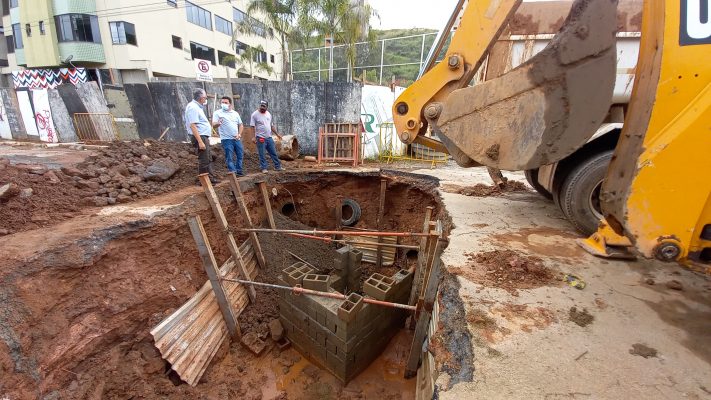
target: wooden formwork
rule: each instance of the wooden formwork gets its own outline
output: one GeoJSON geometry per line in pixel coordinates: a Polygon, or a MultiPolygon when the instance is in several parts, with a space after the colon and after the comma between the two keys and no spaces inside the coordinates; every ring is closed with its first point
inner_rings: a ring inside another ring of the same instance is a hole
{"type": "Polygon", "coordinates": [[[319,163],[325,162],[348,163],[352,163],[353,166],[357,166],[360,161],[361,131],[361,127],[359,123],[326,123],[319,130],[318,159],[319,163]]]}

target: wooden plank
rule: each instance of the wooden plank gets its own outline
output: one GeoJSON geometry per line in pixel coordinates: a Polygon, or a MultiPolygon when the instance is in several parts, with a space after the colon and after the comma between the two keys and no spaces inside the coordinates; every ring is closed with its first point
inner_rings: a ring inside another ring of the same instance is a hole
{"type": "MultiPolygon", "coordinates": [[[[334,210],[335,218],[335,230],[339,232],[342,228],[342,211],[343,205],[341,196],[337,196],[336,199],[336,205],[334,210]]],[[[339,240],[341,237],[341,235],[334,235],[334,239],[339,240]]]]}
{"type": "MultiPolygon", "coordinates": [[[[229,184],[238,204],[241,213],[249,228],[255,228],[251,220],[244,196],[241,190],[235,174],[231,171],[228,175],[229,184]]],[[[262,268],[266,268],[266,263],[260,242],[259,242],[257,232],[250,232],[250,239],[256,254],[259,265],[262,268]]],[[[241,251],[243,255],[246,251],[241,251]]]]}
{"type": "Polygon", "coordinates": [[[438,290],[440,275],[441,254],[447,242],[441,234],[435,247],[435,255],[425,290],[423,305],[418,319],[410,352],[406,366],[405,377],[408,379],[416,375],[419,363],[422,353],[423,344],[428,331],[435,301],[438,290]]]}
{"type": "MultiPolygon", "coordinates": [[[[217,195],[214,190],[208,174],[200,174],[199,179],[203,187],[206,196],[218,223],[227,236],[227,246],[241,276],[246,280],[250,279],[245,267],[242,257],[233,235],[229,229],[228,223],[221,206],[217,195]]],[[[249,285],[246,289],[252,302],[256,301],[256,292],[253,286],[249,285]]]]}
{"type": "Polygon", "coordinates": [[[267,215],[271,230],[272,229],[276,229],[276,227],[274,219],[270,201],[266,183],[265,181],[258,182],[260,190],[262,194],[264,204],[266,208],[267,215]]]}
{"type": "MultiPolygon", "coordinates": [[[[424,270],[427,264],[428,256],[427,249],[428,251],[428,237],[423,237],[420,239],[418,256],[415,274],[413,282],[413,286],[408,303],[410,305],[415,305],[420,293],[422,286],[424,270]]],[[[429,224],[434,208],[433,206],[428,206],[426,210],[423,226],[423,233],[429,233],[429,224]]]]}
{"type": "MultiPolygon", "coordinates": [[[[377,229],[382,230],[384,215],[385,200],[387,185],[387,179],[381,179],[379,205],[377,217],[377,229]]],[[[382,267],[382,249],[379,245],[377,248],[376,265],[377,269],[382,267]]],[[[383,242],[382,236],[379,236],[377,240],[379,244],[383,242]]]]}
{"type": "Polygon", "coordinates": [[[203,227],[199,216],[191,216],[188,220],[189,225],[204,267],[209,279],[214,293],[226,324],[231,336],[242,336],[237,322],[237,318],[222,286],[218,270],[218,266],[213,253],[210,247],[208,239],[203,227]]]}

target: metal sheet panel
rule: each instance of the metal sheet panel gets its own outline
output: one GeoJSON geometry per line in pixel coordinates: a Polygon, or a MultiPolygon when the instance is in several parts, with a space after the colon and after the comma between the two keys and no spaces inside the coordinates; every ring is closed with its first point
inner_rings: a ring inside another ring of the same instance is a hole
{"type": "MultiPolygon", "coordinates": [[[[228,332],[209,280],[186,303],[151,330],[155,345],[159,350],[163,358],[171,364],[171,368],[186,382],[192,386],[196,385],[224,340],[229,336],[228,332]]],[[[239,315],[249,303],[245,287],[241,284],[233,282],[223,282],[228,299],[231,303],[236,314],[239,315]]],[[[250,279],[254,279],[258,272],[256,255],[248,239],[240,247],[240,251],[246,263],[246,268],[250,279]]],[[[234,262],[231,258],[220,267],[221,276],[232,279],[240,278],[234,262]]]]}

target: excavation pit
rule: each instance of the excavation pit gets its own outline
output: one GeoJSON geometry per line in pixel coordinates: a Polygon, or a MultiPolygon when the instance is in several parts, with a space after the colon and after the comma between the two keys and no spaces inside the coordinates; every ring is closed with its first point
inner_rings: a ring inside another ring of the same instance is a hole
{"type": "MultiPolygon", "coordinates": [[[[374,398],[390,395],[414,397],[415,381],[403,379],[403,361],[408,355],[413,332],[404,329],[401,314],[388,319],[394,327],[381,342],[370,346],[369,351],[377,352],[368,365],[344,372],[348,385],[328,371],[328,356],[323,370],[314,366],[296,341],[285,323],[286,338],[294,344],[280,352],[278,344],[269,337],[269,322],[280,317],[279,300],[283,294],[274,289],[256,288],[257,302],[248,305],[238,317],[243,336],[252,333],[267,343],[260,357],[252,354],[236,340],[226,341],[217,348],[210,364],[194,387],[182,382],[156,348],[149,331],[189,300],[208,281],[186,221],[191,214],[200,216],[219,265],[230,256],[221,230],[201,189],[188,188],[148,200],[78,215],[49,229],[22,232],[1,238],[7,259],[1,273],[0,297],[4,304],[0,332],[0,372],[3,377],[1,394],[14,398],[126,398],[130,397],[190,399],[205,396],[219,398],[273,398],[286,391],[290,398],[306,398],[325,394],[333,397],[350,390],[374,398]],[[27,242],[39,243],[33,247],[25,246],[27,242]]],[[[382,230],[419,232],[427,206],[434,207],[433,219],[446,217],[436,193],[437,181],[406,174],[377,172],[351,173],[321,171],[269,175],[267,182],[271,206],[278,227],[338,228],[334,210],[346,197],[357,201],[363,212],[354,229],[372,229],[376,224],[381,177],[389,180],[382,230]],[[294,213],[286,217],[280,212],[287,203],[293,204],[294,213]]],[[[375,273],[396,280],[393,276],[414,265],[400,248],[393,264],[376,269],[374,264],[363,262],[360,272],[334,282],[339,272],[334,263],[338,248],[332,243],[260,233],[267,265],[258,272],[256,281],[277,283],[284,269],[298,262],[291,252],[313,266],[315,275],[329,275],[329,288],[356,288],[347,301],[338,301],[332,313],[342,324],[358,323],[373,305],[360,303],[357,296],[366,295],[363,283],[375,273]]],[[[265,227],[267,217],[260,191],[250,177],[239,180],[252,221],[265,227]]],[[[227,184],[215,188],[231,226],[246,226],[227,184]]],[[[235,231],[237,243],[245,243],[249,234],[235,231]]],[[[402,238],[400,244],[417,246],[417,238],[402,238]]]]}

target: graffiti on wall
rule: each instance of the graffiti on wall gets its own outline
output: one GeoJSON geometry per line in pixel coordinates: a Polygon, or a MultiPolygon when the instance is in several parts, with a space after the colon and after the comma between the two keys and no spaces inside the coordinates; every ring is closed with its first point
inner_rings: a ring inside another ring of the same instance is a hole
{"type": "Polygon", "coordinates": [[[7,112],[2,98],[0,98],[0,138],[5,139],[12,139],[12,135],[9,123],[7,112]]]}
{"type": "Polygon", "coordinates": [[[26,134],[32,136],[38,136],[41,141],[45,142],[54,143],[58,142],[58,137],[54,125],[48,99],[48,93],[46,89],[26,91],[25,90],[17,91],[18,104],[20,109],[20,113],[25,126],[26,134]]]}
{"type": "Polygon", "coordinates": [[[58,69],[31,69],[12,72],[14,89],[53,89],[62,84],[69,83],[74,85],[88,81],[88,75],[85,68],[62,68],[58,69]]]}

